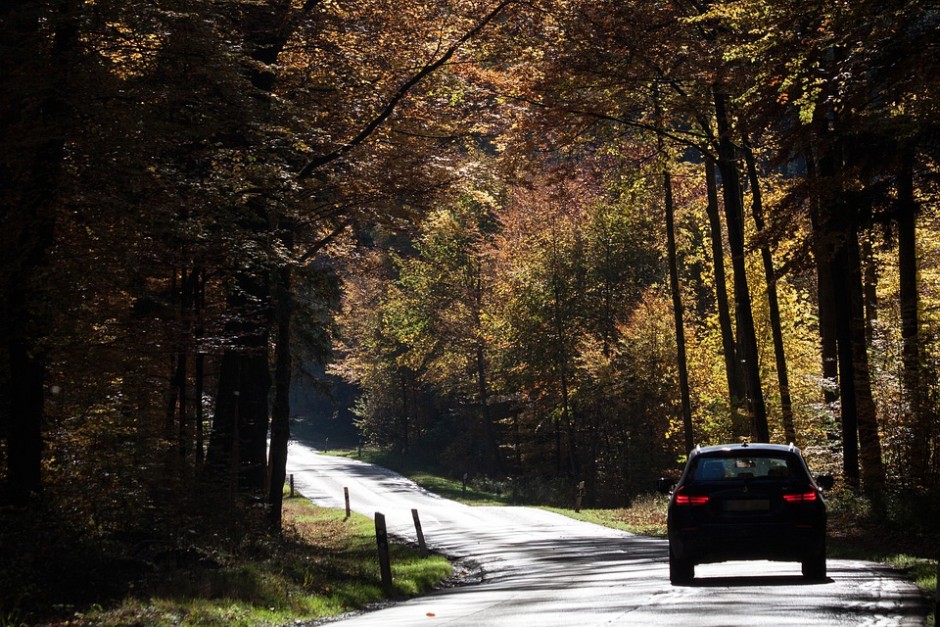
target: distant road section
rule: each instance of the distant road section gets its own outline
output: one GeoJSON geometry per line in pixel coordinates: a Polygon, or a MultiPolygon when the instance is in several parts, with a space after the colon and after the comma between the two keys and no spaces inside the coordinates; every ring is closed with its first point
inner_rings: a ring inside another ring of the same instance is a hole
{"type": "Polygon", "coordinates": [[[927,605],[922,593],[894,571],[876,563],[848,560],[829,560],[829,581],[804,582],[798,563],[740,562],[697,566],[694,584],[679,588],[669,585],[666,542],[576,521],[550,512],[524,507],[470,507],[431,494],[394,472],[354,460],[322,455],[300,443],[291,443],[287,470],[294,475],[297,489],[319,506],[344,508],[344,487],[349,488],[352,510],[372,517],[376,511],[385,514],[390,535],[416,542],[411,510],[417,508],[429,548],[458,560],[459,566],[473,571],[479,583],[444,589],[429,595],[332,623],[346,627],[407,627],[426,626],[469,627],[532,627],[623,625],[664,626],[743,626],[924,625],[927,605]]]}

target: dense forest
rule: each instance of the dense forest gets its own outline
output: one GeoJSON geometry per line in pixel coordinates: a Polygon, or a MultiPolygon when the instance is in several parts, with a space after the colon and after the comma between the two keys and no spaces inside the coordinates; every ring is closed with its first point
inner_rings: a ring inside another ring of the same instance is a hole
{"type": "Polygon", "coordinates": [[[0,386],[0,475],[4,505],[30,508],[38,499],[90,536],[109,538],[137,531],[179,533],[252,509],[278,530],[292,418],[290,387],[325,385],[306,374],[317,363],[358,390],[353,412],[364,441],[432,462],[452,473],[511,478],[521,500],[564,492],[584,480],[591,504],[620,505],[678,468],[691,446],[729,441],[794,442],[845,485],[875,494],[885,489],[936,490],[940,471],[940,9],[932,1],[631,0],[215,0],[17,0],[0,6],[0,386]]]}

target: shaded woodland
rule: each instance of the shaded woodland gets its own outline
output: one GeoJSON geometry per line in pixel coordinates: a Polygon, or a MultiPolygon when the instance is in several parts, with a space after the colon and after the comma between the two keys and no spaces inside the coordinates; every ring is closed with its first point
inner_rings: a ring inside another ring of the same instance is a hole
{"type": "Polygon", "coordinates": [[[278,531],[292,414],[289,391],[310,363],[321,363],[360,391],[354,410],[364,440],[451,471],[512,479],[521,499],[538,500],[585,481],[590,504],[622,505],[676,468],[692,445],[743,440],[796,443],[847,486],[868,491],[938,489],[940,447],[940,11],[933,2],[506,0],[374,1],[16,0],[0,7],[0,475],[4,508],[55,512],[68,528],[101,543],[128,537],[239,537],[253,523],[278,531]]]}

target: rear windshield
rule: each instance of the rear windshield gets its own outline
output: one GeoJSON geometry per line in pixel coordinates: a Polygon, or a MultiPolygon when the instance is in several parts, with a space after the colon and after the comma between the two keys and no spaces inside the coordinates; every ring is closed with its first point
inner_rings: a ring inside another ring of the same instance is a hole
{"type": "Polygon", "coordinates": [[[741,479],[788,479],[800,477],[804,474],[801,469],[798,461],[793,455],[726,455],[722,456],[700,456],[691,471],[691,479],[701,481],[715,481],[741,479]]]}

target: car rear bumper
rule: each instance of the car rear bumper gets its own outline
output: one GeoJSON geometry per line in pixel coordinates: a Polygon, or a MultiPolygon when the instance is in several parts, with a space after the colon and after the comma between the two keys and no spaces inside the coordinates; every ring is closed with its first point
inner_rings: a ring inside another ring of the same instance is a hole
{"type": "Polygon", "coordinates": [[[825,553],[825,528],[820,526],[789,524],[769,524],[765,525],[719,525],[669,529],[670,552],[677,558],[698,563],[716,562],[739,559],[763,559],[781,561],[803,561],[825,553]]]}

